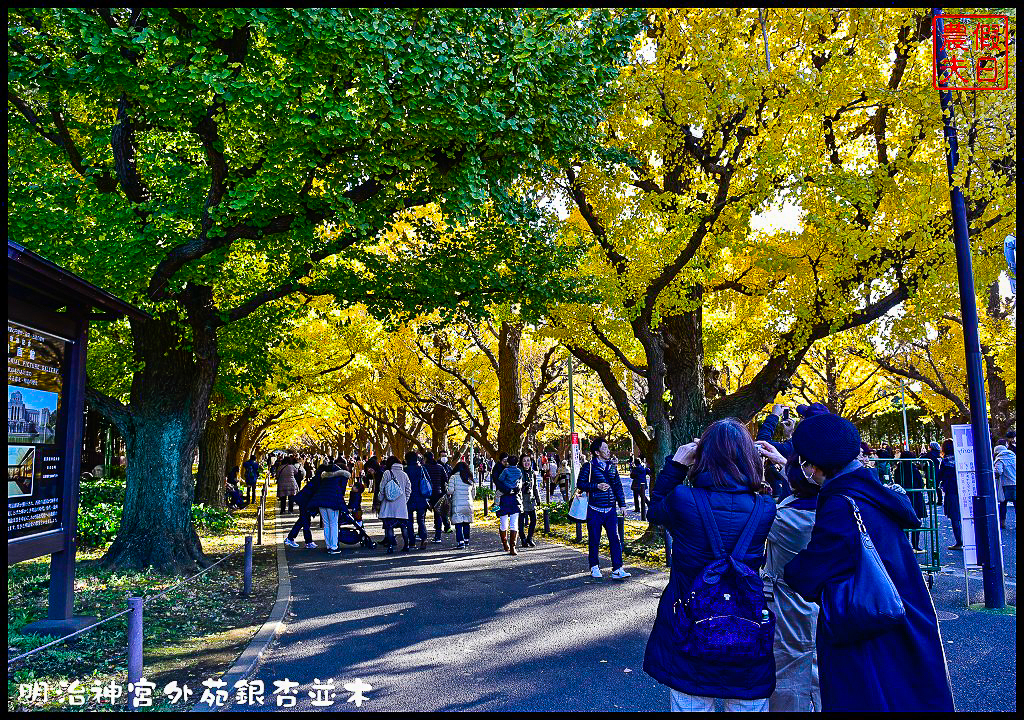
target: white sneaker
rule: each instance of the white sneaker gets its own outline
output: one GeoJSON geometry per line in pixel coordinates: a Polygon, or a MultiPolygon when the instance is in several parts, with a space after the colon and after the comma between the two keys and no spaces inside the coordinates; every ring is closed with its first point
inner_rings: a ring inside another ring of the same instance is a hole
{"type": "Polygon", "coordinates": [[[595,565],[591,569],[591,575],[593,578],[600,579],[603,577],[600,567],[595,565]]]}
{"type": "Polygon", "coordinates": [[[622,579],[626,578],[631,577],[630,573],[626,572],[623,568],[619,568],[611,573],[610,577],[614,579],[622,579]]]}
{"type": "Polygon", "coordinates": [[[318,548],[318,546],[315,542],[310,542],[304,546],[308,549],[314,549],[318,548]]]}
{"type": "Polygon", "coordinates": [[[300,547],[296,541],[291,538],[287,538],[284,540],[284,544],[289,547],[296,548],[300,547]]]}

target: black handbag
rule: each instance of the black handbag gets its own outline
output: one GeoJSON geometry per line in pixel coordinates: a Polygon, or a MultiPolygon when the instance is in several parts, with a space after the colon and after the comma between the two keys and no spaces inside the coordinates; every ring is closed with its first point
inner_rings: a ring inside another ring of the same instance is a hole
{"type": "Polygon", "coordinates": [[[820,603],[824,628],[834,645],[842,645],[859,643],[904,625],[906,621],[906,613],[902,600],[879,555],[863,522],[857,505],[852,498],[843,495],[844,499],[849,503],[858,529],[859,545],[854,572],[850,577],[827,584],[822,594],[820,603]]]}

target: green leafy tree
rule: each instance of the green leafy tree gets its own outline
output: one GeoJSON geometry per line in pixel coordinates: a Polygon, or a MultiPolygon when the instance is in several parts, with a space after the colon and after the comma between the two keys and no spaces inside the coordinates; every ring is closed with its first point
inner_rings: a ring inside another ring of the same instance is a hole
{"type": "MultiPolygon", "coordinates": [[[[133,321],[131,331],[134,370],[127,404],[93,389],[90,402],[116,423],[127,443],[127,485],[121,529],[104,559],[109,566],[188,571],[205,560],[189,513],[194,491],[190,469],[220,363],[219,337],[225,329],[295,294],[333,294],[347,304],[359,301],[381,314],[436,305],[474,307],[475,296],[508,291],[507,272],[498,261],[520,237],[499,237],[482,252],[461,257],[457,279],[440,295],[423,262],[438,251],[424,244],[378,282],[368,283],[364,259],[388,254],[383,233],[413,208],[435,202],[450,224],[466,224],[479,204],[492,199],[500,212],[513,216],[518,204],[508,190],[517,178],[535,174],[544,162],[568,160],[587,138],[636,26],[634,15],[559,9],[17,9],[8,13],[9,222],[11,236],[146,309],[152,319],[133,321]],[[401,276],[400,294],[388,284],[401,276]]],[[[533,249],[522,257],[544,257],[552,248],[532,233],[533,249]]]]}

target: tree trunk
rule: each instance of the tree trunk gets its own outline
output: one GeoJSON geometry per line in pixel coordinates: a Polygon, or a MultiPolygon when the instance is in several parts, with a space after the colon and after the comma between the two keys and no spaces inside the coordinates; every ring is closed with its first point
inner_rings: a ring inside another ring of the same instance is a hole
{"type": "Polygon", "coordinates": [[[666,454],[674,453],[675,448],[701,435],[709,421],[706,387],[704,372],[704,351],[702,329],[702,309],[698,306],[695,311],[666,317],[662,320],[661,334],[664,351],[665,384],[671,396],[670,414],[671,442],[666,454]]]}
{"type": "Polygon", "coordinates": [[[199,465],[196,480],[195,503],[220,508],[225,507],[224,480],[228,456],[230,419],[228,415],[209,419],[204,428],[199,440],[199,465]]]}
{"type": "Polygon", "coordinates": [[[207,564],[190,514],[194,490],[191,468],[201,431],[208,417],[208,405],[218,365],[216,329],[213,324],[212,290],[191,285],[185,294],[191,338],[184,338],[177,329],[181,319],[167,316],[132,321],[134,352],[140,367],[133,377],[130,406],[126,407],[107,398],[99,409],[121,428],[127,451],[126,497],[119,532],[102,560],[105,567],[117,569],[144,569],[150,567],[164,573],[187,573],[207,564]]]}
{"type": "Polygon", "coordinates": [[[520,370],[519,366],[523,324],[503,322],[500,327],[498,341],[498,375],[499,409],[498,450],[514,455],[519,453],[522,442],[523,428],[520,421],[523,412],[520,370]]]}

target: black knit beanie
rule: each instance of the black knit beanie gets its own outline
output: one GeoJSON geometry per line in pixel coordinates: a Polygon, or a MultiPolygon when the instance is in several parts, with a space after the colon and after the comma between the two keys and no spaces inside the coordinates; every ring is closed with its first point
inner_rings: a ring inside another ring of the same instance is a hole
{"type": "Polygon", "coordinates": [[[801,458],[813,464],[829,475],[840,470],[858,457],[861,449],[861,436],[856,427],[849,421],[833,414],[822,414],[809,417],[798,424],[792,438],[794,448],[801,458]]]}

